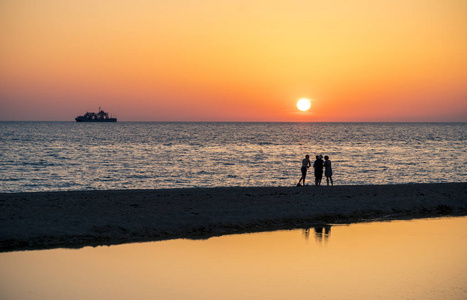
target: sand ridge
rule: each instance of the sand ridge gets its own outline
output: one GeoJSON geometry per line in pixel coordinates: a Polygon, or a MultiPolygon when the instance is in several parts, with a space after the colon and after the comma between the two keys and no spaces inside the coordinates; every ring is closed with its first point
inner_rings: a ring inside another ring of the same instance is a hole
{"type": "Polygon", "coordinates": [[[20,193],[0,193],[0,251],[28,250],[61,247],[75,248],[79,247],[184,238],[206,238],[225,234],[311,227],[317,224],[351,223],[377,219],[391,219],[446,215],[465,215],[467,211],[467,183],[437,183],[431,184],[377,185],[354,186],[258,187],[197,188],[183,189],[127,190],[20,193]]]}

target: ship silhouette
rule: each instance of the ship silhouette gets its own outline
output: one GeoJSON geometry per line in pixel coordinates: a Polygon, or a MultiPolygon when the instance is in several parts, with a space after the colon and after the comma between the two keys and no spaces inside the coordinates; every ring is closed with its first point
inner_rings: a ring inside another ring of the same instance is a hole
{"type": "Polygon", "coordinates": [[[118,118],[109,117],[109,113],[105,112],[99,107],[99,111],[98,113],[90,112],[85,112],[87,113],[83,115],[75,118],[76,122],[116,122],[118,118]]]}

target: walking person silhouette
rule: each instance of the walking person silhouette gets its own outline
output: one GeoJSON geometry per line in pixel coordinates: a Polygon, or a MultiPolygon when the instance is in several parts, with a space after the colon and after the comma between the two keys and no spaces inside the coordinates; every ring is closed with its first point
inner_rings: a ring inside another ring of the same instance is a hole
{"type": "Polygon", "coordinates": [[[302,160],[302,164],[301,171],[302,175],[298,183],[297,182],[297,187],[298,187],[302,186],[301,183],[302,181],[303,183],[303,187],[304,185],[305,187],[305,180],[307,173],[308,168],[311,166],[311,162],[309,158],[309,155],[306,155],[304,159],[302,160]]]}

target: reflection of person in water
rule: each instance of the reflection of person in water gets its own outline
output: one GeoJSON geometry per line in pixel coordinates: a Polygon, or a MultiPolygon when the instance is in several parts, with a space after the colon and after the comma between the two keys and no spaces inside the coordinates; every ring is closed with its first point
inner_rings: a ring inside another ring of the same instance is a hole
{"type": "MultiPolygon", "coordinates": [[[[322,226],[312,227],[315,233],[315,239],[318,243],[327,242],[327,241],[329,238],[331,231],[331,225],[324,225],[322,226]]],[[[309,239],[310,231],[311,228],[307,228],[309,229],[303,229],[303,233],[306,239],[309,239]]]]}
{"type": "Polygon", "coordinates": [[[315,236],[315,240],[318,242],[327,242],[328,239],[330,234],[331,228],[331,226],[329,225],[323,225],[325,226],[315,227],[314,226],[315,236]]]}

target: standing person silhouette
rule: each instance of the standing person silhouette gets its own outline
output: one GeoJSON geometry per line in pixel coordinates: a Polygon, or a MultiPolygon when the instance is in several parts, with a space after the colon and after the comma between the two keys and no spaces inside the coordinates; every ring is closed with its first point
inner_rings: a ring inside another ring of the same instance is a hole
{"type": "Polygon", "coordinates": [[[309,159],[309,155],[306,155],[304,159],[302,160],[302,164],[301,171],[302,175],[298,183],[297,182],[297,187],[298,187],[302,186],[300,183],[303,182],[303,186],[304,186],[305,186],[305,180],[307,172],[307,169],[311,166],[311,162],[309,159]]]}
{"type": "Polygon", "coordinates": [[[331,161],[329,160],[329,156],[326,155],[324,158],[326,160],[324,161],[325,173],[324,171],[326,178],[327,184],[329,187],[329,182],[331,182],[332,187],[333,185],[332,174],[332,170],[331,161]]]}
{"type": "Polygon", "coordinates": [[[317,186],[321,185],[321,183],[323,172],[323,164],[322,155],[318,155],[320,156],[316,156],[316,159],[313,165],[314,169],[315,177],[315,183],[317,186]]]}

